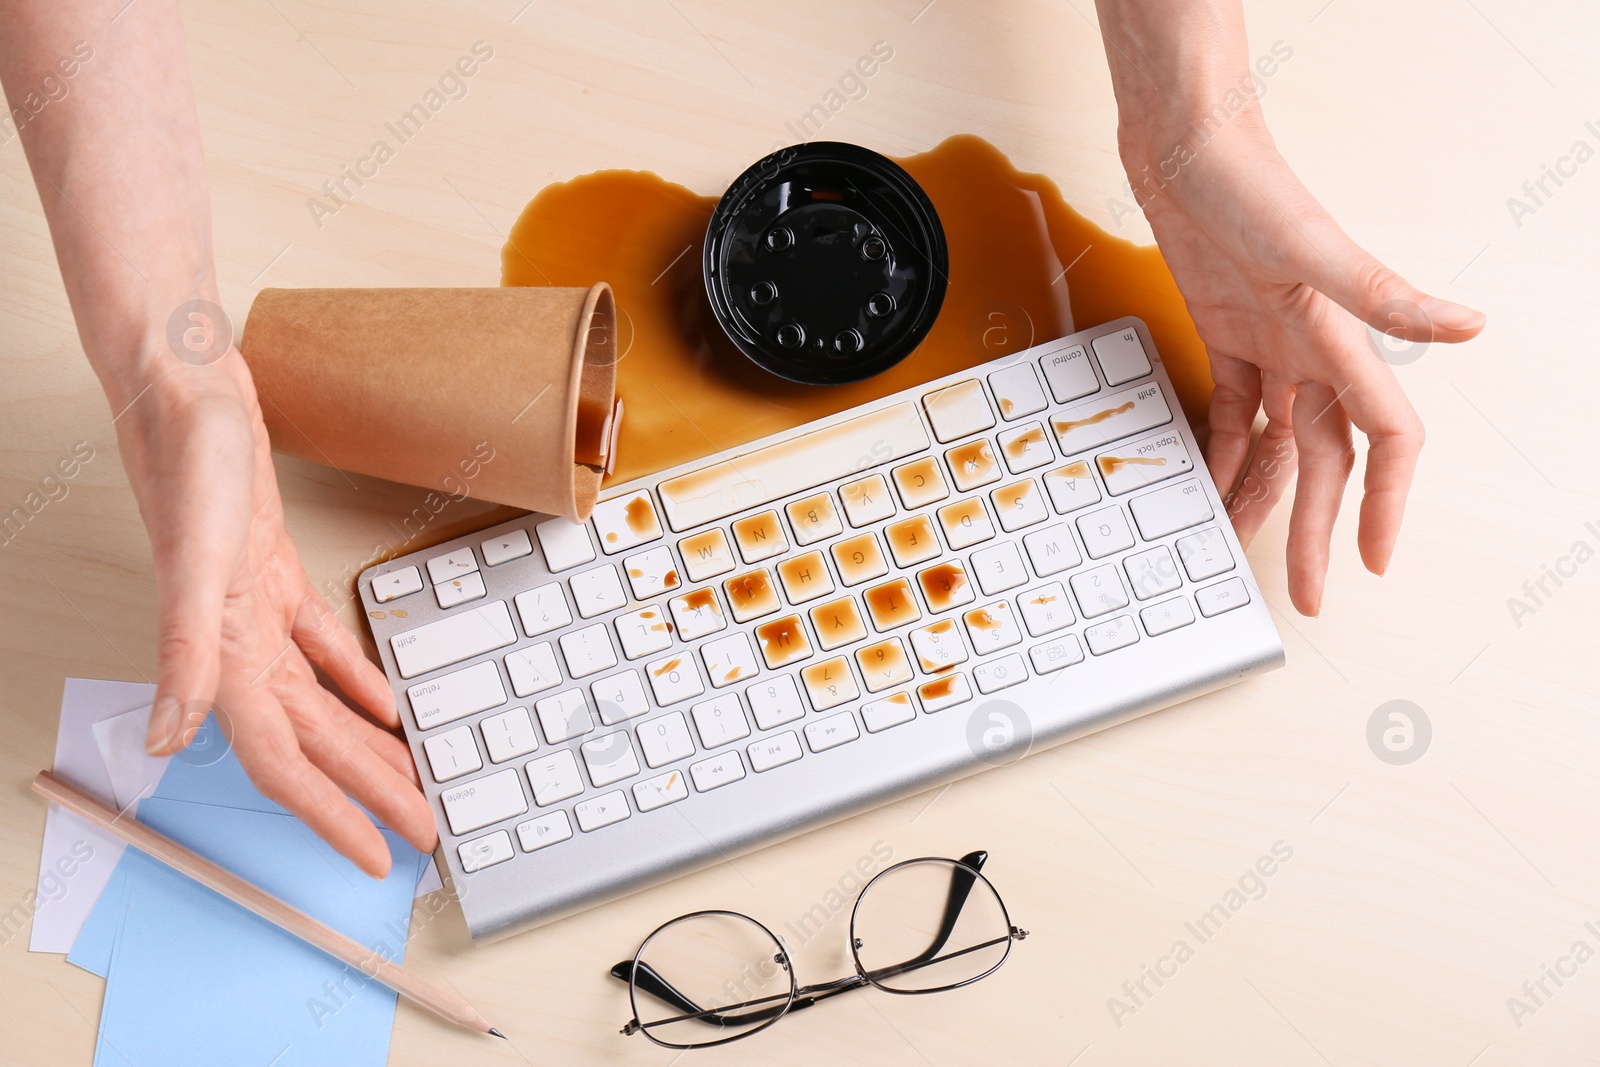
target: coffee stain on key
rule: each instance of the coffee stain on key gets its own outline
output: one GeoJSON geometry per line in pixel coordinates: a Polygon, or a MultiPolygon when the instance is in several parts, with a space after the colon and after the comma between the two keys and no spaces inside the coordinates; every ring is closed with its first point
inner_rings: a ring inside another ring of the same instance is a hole
{"type": "Polygon", "coordinates": [[[1058,435],[1063,436],[1075,429],[1095,425],[1113,417],[1131,410],[1135,407],[1135,402],[1131,400],[1112,408],[1105,409],[1092,415],[1076,420],[1052,419],[1052,424],[1058,435]]]}
{"type": "Polygon", "coordinates": [[[1137,456],[1121,457],[1110,455],[1102,455],[1097,458],[1098,465],[1105,476],[1109,477],[1124,467],[1134,465],[1157,466],[1164,466],[1167,461],[1166,457],[1158,457],[1137,456]]]}
{"type": "Polygon", "coordinates": [[[1007,453],[1013,460],[1021,460],[1031,444],[1045,445],[1045,438],[1043,430],[1039,426],[1035,425],[1010,441],[1004,446],[1007,453]]]}

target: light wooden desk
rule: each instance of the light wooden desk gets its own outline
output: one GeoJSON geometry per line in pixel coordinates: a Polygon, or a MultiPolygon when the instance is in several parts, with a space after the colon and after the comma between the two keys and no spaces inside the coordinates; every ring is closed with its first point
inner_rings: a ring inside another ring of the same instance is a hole
{"type": "MultiPolygon", "coordinates": [[[[1355,237],[1423,287],[1488,310],[1490,330],[1471,346],[1433,349],[1399,372],[1430,432],[1404,535],[1388,578],[1366,575],[1353,551],[1353,491],[1337,532],[1325,615],[1313,621],[1289,614],[1281,563],[1287,516],[1275,516],[1250,553],[1288,645],[1289,667],[1268,677],[753,855],[507,942],[475,950],[453,910],[415,934],[407,964],[451,984],[509,1032],[514,1043],[475,1042],[401,1007],[391,1063],[669,1063],[672,1054],[615,1033],[629,1011],[607,969],[661,919],[699,906],[732,906],[782,923],[805,912],[880,840],[899,858],[989,848],[993,876],[1031,937],[997,976],[969,990],[923,999],[859,993],[704,1059],[708,1062],[931,1064],[1580,1064],[1600,1059],[1600,962],[1587,961],[1517,1027],[1506,1002],[1582,942],[1600,950],[1584,921],[1600,919],[1600,718],[1595,666],[1600,562],[1587,561],[1517,626],[1506,604],[1581,541],[1600,549],[1600,485],[1590,436],[1600,392],[1595,354],[1600,162],[1588,162],[1518,228],[1505,201],[1582,139],[1600,148],[1599,9],[1586,2],[1278,0],[1251,5],[1252,55],[1283,39],[1295,53],[1271,81],[1265,105],[1285,154],[1355,237]],[[1389,699],[1413,700],[1433,722],[1432,748],[1408,767],[1380,762],[1365,741],[1368,716],[1389,699]],[[1186,929],[1278,841],[1294,853],[1215,937],[1201,943],[1186,929]],[[1195,951],[1118,1026],[1107,1003],[1182,940],[1195,951]]],[[[495,285],[503,233],[540,185],[602,167],[646,168],[709,194],[769,148],[876,40],[890,42],[895,58],[831,121],[826,134],[903,155],[962,131],[984,135],[1109,229],[1122,180],[1114,152],[1115,113],[1090,2],[814,4],[752,7],[708,0],[580,5],[556,0],[340,5],[281,1],[191,8],[188,31],[211,170],[222,294],[237,322],[260,285],[495,285]],[[305,200],[481,38],[495,59],[336,216],[314,225],[305,200]]],[[[81,355],[20,145],[1,148],[0,504],[10,508],[80,439],[98,455],[0,556],[0,698],[8,731],[0,752],[0,905],[33,889],[43,811],[25,783],[50,761],[63,676],[150,678],[155,597],[145,536],[118,462],[108,409],[81,355]]],[[[1,1062],[88,1064],[103,984],[16,939],[0,949],[1,1062]]],[[[292,530],[318,584],[368,553],[420,493],[285,461],[279,466],[292,530]]],[[[843,918],[799,952],[803,976],[844,974],[843,918]]]]}

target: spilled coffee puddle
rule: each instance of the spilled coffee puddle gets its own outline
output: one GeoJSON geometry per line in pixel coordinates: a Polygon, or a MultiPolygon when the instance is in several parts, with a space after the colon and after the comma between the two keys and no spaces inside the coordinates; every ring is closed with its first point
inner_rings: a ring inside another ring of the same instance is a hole
{"type": "Polygon", "coordinates": [[[976,136],[959,135],[923,154],[897,159],[931,197],[944,228],[950,255],[949,281],[942,310],[931,332],[912,355],[876,378],[845,385],[818,388],[782,380],[755,366],[734,348],[713,319],[701,277],[701,245],[718,196],[701,196],[646,171],[600,171],[548,186],[523,210],[502,253],[502,285],[586,286],[607,280],[615,291],[619,320],[617,389],[626,409],[612,484],[701,458],[907,388],[1124,315],[1138,315],[1148,324],[1191,423],[1202,427],[1212,386],[1205,352],[1159,250],[1108,234],[1071,208],[1048,177],[1018,172],[998,149],[976,136]]]}

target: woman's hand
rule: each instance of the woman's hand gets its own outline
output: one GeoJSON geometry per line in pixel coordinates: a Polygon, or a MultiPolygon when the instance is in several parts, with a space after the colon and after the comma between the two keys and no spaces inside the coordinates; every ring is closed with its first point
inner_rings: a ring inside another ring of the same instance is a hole
{"type": "Polygon", "coordinates": [[[1333,526],[1355,458],[1351,424],[1369,439],[1357,545],[1368,569],[1381,575],[1391,559],[1423,437],[1423,426],[1367,328],[1412,342],[1459,342],[1475,336],[1484,326],[1481,313],[1423,294],[1354,243],[1296,178],[1266,129],[1251,83],[1239,0],[1101,0],[1099,7],[1120,108],[1119,148],[1131,183],[1208,352],[1214,381],[1207,460],[1242,542],[1251,540],[1298,471],[1287,547],[1288,589],[1296,609],[1310,616],[1320,611],[1333,526]],[[1264,407],[1266,428],[1252,446],[1252,423],[1264,407]]]}
{"type": "Polygon", "coordinates": [[[197,369],[165,355],[172,365],[118,422],[122,456],[151,539],[160,600],[159,681],[147,744],[151,754],[166,754],[185,746],[213,706],[236,755],[261,792],[294,814],[370,875],[383,876],[390,867],[389,849],[369,818],[345,794],[422,851],[430,851],[437,841],[432,813],[419,791],[410,752],[400,740],[353,711],[318,681],[313,664],[381,724],[399,726],[388,683],[310,583],[287,532],[267,440],[247,368],[232,348],[217,365],[197,369]]]}

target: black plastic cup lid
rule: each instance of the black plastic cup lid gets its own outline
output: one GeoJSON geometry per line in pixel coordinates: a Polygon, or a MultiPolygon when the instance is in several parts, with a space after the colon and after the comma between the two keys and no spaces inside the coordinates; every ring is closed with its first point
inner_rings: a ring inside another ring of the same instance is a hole
{"type": "Polygon", "coordinates": [[[761,367],[792,381],[821,385],[853,382],[881,373],[910,354],[931,329],[944,299],[949,253],[933,203],[906,171],[886,157],[856,145],[819,141],[779,150],[746,170],[722,197],[712,216],[704,245],[703,270],[707,291],[716,319],[739,350],[761,367]]]}

